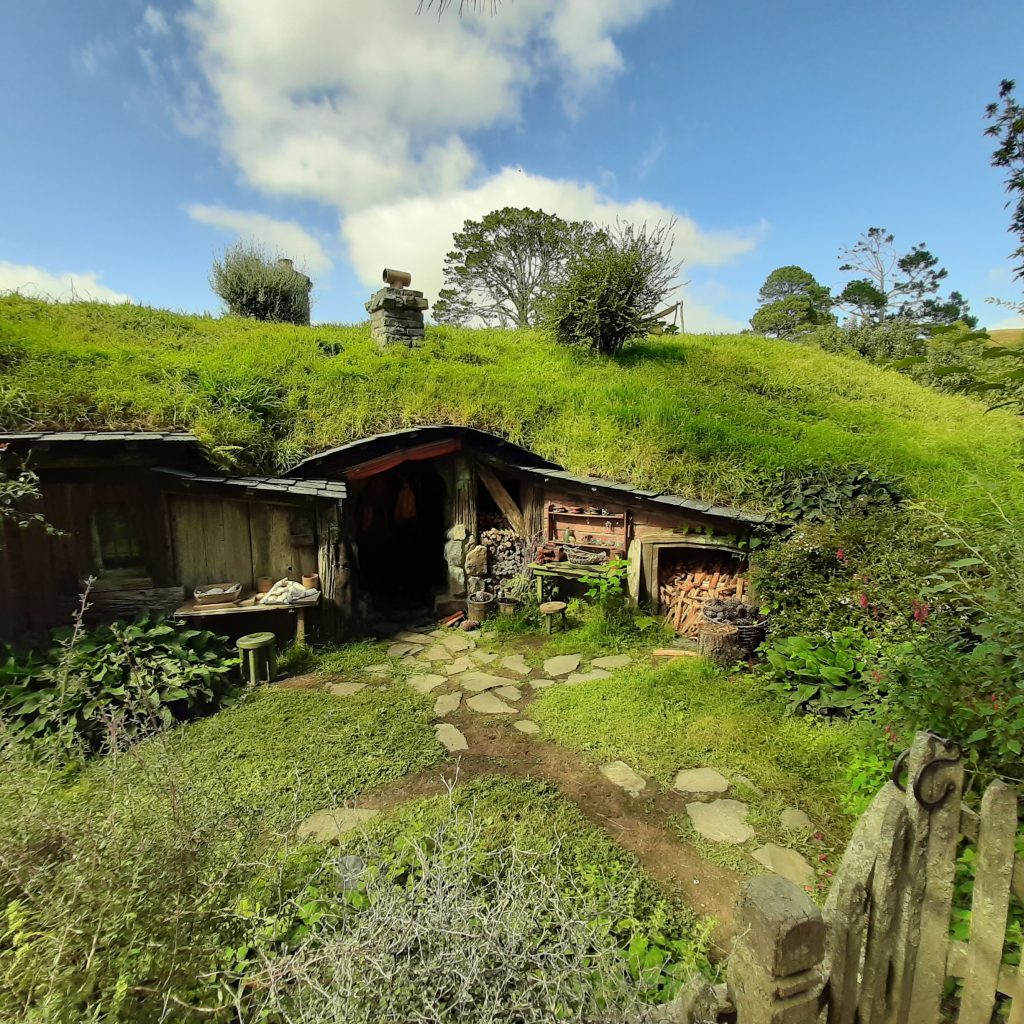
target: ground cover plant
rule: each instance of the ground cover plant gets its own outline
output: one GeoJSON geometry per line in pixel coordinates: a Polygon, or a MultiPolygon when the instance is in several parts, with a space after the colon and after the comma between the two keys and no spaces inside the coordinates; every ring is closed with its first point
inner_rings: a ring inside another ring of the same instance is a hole
{"type": "Polygon", "coordinates": [[[72,628],[53,631],[52,646],[41,652],[0,648],[0,720],[15,738],[45,742],[56,755],[73,759],[133,741],[174,723],[208,712],[225,701],[238,685],[236,675],[238,659],[227,640],[209,631],[185,628],[178,622],[143,615],[130,622],[120,622],[89,631],[82,627],[80,615],[72,628]]]}

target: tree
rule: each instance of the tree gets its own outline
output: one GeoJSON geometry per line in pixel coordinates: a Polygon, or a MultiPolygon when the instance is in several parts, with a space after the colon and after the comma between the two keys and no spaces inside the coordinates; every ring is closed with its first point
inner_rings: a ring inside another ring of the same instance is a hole
{"type": "Polygon", "coordinates": [[[310,290],[313,284],[307,276],[294,268],[291,260],[283,258],[273,259],[256,243],[240,241],[226,250],[223,259],[214,261],[210,278],[211,288],[225,303],[230,313],[263,321],[288,322],[303,325],[310,323],[310,290]]]}
{"type": "Polygon", "coordinates": [[[985,116],[993,122],[985,131],[986,135],[999,140],[991,159],[992,166],[1007,169],[1006,190],[1011,196],[1006,205],[1013,208],[1009,231],[1016,236],[1019,244],[1011,255],[1012,259],[1019,261],[1014,269],[1014,277],[1019,280],[1024,280],[1024,109],[1014,97],[1015,84],[1014,80],[1004,79],[1000,85],[999,98],[1003,106],[993,102],[987,106],[985,116]]]}
{"type": "Polygon", "coordinates": [[[836,305],[863,323],[879,325],[890,319],[900,318],[918,324],[949,324],[960,321],[973,328],[978,319],[970,315],[967,302],[959,292],[953,292],[946,300],[939,297],[938,290],[949,272],[938,266],[938,259],[920,242],[904,255],[897,254],[893,234],[880,227],[870,227],[852,248],[841,251],[840,271],[863,274],[847,284],[836,300],[836,305]]]}
{"type": "Polygon", "coordinates": [[[759,293],[760,306],[750,321],[753,329],[759,333],[777,337],[788,337],[812,328],[835,322],[835,316],[831,313],[832,299],[829,289],[819,284],[810,273],[797,266],[791,265],[778,268],[769,275],[759,293]]]}
{"type": "Polygon", "coordinates": [[[570,257],[596,230],[587,222],[568,222],[555,215],[526,208],[507,207],[489,213],[479,221],[467,220],[453,238],[454,248],[447,255],[444,267],[444,283],[434,307],[433,318],[438,323],[465,323],[476,317],[489,325],[528,327],[536,324],[539,307],[565,275],[570,257]]]}
{"type": "Polygon", "coordinates": [[[544,308],[544,319],[559,343],[587,348],[596,353],[616,355],[628,341],[647,334],[652,317],[675,287],[681,263],[672,259],[674,221],[652,227],[617,224],[615,228],[591,234],[587,245],[575,250],[565,280],[557,286],[544,308]]]}

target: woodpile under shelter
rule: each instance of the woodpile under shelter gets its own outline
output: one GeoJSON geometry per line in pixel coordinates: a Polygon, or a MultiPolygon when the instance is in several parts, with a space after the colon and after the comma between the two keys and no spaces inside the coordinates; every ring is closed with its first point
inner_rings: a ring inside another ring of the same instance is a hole
{"type": "Polygon", "coordinates": [[[746,566],[746,543],[753,532],[773,526],[764,515],[596,478],[574,475],[536,453],[493,434],[467,427],[443,425],[411,428],[362,439],[314,455],[279,477],[229,475],[214,467],[193,435],[177,433],[60,432],[0,435],[1,456],[8,474],[24,463],[39,475],[43,497],[36,508],[59,534],[35,524],[21,529],[7,522],[0,562],[0,636],[10,639],[66,623],[85,578],[94,576],[93,613],[110,616],[147,608],[174,610],[199,586],[234,581],[251,594],[262,578],[317,576],[321,597],[313,615],[322,636],[339,638],[360,633],[369,618],[415,609],[456,610],[478,589],[500,594],[527,565],[534,582],[563,594],[579,593],[578,579],[612,557],[627,559],[630,595],[659,609],[681,580],[739,578],[746,566]]]}

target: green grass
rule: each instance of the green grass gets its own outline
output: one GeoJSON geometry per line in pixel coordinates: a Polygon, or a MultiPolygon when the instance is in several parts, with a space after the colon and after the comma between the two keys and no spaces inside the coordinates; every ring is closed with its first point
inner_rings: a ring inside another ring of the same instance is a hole
{"type": "Polygon", "coordinates": [[[748,335],[657,338],[632,346],[617,360],[598,359],[558,347],[539,332],[432,328],[422,349],[378,351],[365,327],[302,327],[187,316],[135,306],[59,305],[11,296],[0,298],[0,427],[177,427],[194,429],[212,445],[240,445],[242,462],[290,465],[306,454],[359,437],[405,425],[452,422],[498,431],[577,471],[756,507],[773,470],[813,462],[860,463],[885,476],[902,477],[912,495],[967,518],[987,508],[986,490],[993,493],[1012,516],[1024,509],[1024,476],[1020,464],[1022,427],[1009,412],[988,413],[976,400],[938,394],[896,373],[810,347],[748,335]],[[340,355],[326,355],[320,345],[342,345],[340,355]]]}
{"type": "Polygon", "coordinates": [[[703,659],[686,658],[659,669],[632,667],[586,685],[547,689],[531,708],[531,715],[542,727],[545,737],[578,750],[596,762],[619,759],[669,787],[678,769],[709,766],[732,778],[739,773],[767,794],[763,798],[742,787],[739,795],[756,808],[777,799],[806,811],[831,844],[845,840],[851,821],[841,808],[840,797],[846,787],[846,764],[871,738],[863,727],[790,717],[780,699],[753,676],[728,677],[703,659]]]}
{"type": "Polygon", "coordinates": [[[132,790],[135,778],[152,779],[151,763],[135,770],[137,759],[162,762],[174,776],[175,784],[214,815],[224,815],[236,808],[255,813],[268,829],[287,828],[316,809],[339,803],[439,762],[443,754],[431,727],[431,701],[400,685],[369,689],[342,699],[321,691],[268,688],[255,691],[244,704],[181,727],[165,737],[141,746],[136,753],[116,763],[108,759],[86,773],[87,786],[113,784],[125,787],[131,800],[146,799],[132,790]]]}

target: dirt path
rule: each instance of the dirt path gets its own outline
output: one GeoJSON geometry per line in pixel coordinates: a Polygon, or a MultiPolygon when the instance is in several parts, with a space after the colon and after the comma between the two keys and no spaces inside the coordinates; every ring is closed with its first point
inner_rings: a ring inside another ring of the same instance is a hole
{"type": "Polygon", "coordinates": [[[678,893],[697,913],[717,919],[713,940],[721,953],[727,952],[735,929],[734,909],[743,879],[737,872],[704,861],[693,847],[675,836],[669,818],[685,811],[681,797],[652,787],[652,795],[633,798],[606,780],[596,769],[572,752],[556,744],[519,733],[508,719],[481,715],[464,708],[446,718],[466,736],[470,750],[450,757],[446,764],[408,777],[359,797],[358,806],[384,810],[394,808],[410,800],[444,793],[445,782],[464,781],[492,773],[552,782],[596,826],[602,829],[617,843],[634,854],[651,875],[678,893]]]}

